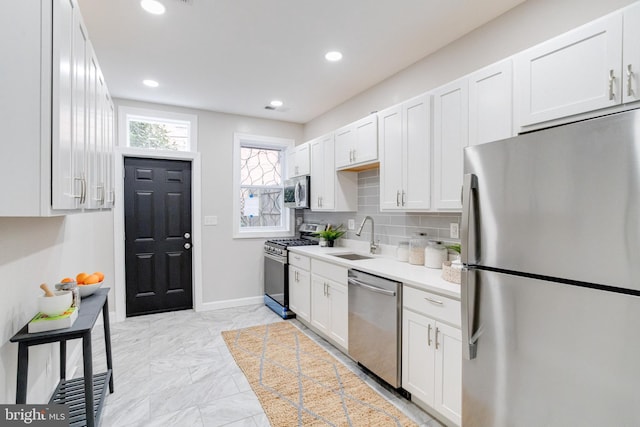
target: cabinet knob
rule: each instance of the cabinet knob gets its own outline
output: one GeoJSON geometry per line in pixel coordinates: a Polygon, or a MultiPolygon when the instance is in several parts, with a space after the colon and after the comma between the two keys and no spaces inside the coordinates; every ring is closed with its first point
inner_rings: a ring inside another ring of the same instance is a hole
{"type": "Polygon", "coordinates": [[[185,243],[184,246],[184,248],[188,250],[189,249],[191,248],[191,244],[189,243],[185,243]]]}

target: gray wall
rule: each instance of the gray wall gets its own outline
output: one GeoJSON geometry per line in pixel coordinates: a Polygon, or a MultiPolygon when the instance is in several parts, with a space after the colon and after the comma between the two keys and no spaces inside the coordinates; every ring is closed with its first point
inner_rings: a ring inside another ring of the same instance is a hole
{"type": "Polygon", "coordinates": [[[360,237],[356,236],[355,232],[364,218],[368,215],[374,219],[375,227],[375,240],[383,244],[395,245],[402,240],[407,240],[415,232],[426,232],[429,239],[451,242],[459,242],[459,239],[450,239],[449,223],[460,223],[461,214],[457,213],[418,213],[380,212],[379,205],[379,169],[373,169],[358,173],[358,212],[342,212],[338,213],[303,211],[304,221],[309,222],[318,222],[336,225],[343,224],[347,227],[349,219],[355,219],[356,229],[347,233],[344,238],[367,241],[371,238],[369,221],[365,226],[360,237]]]}

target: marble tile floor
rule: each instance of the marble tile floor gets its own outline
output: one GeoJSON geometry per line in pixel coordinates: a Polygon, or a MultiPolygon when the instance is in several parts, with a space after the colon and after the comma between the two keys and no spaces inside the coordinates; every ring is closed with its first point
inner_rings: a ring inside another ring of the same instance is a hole
{"type": "MultiPolygon", "coordinates": [[[[190,310],[135,317],[111,325],[111,336],[114,371],[114,394],[107,396],[100,425],[106,427],[151,426],[165,427],[270,426],[269,422],[256,396],[226,347],[220,332],[274,322],[284,321],[262,304],[197,313],[190,310]]],[[[429,427],[441,427],[439,423],[412,403],[380,385],[368,376],[349,358],[299,322],[293,319],[295,324],[303,329],[311,338],[336,357],[419,425],[429,427]]],[[[106,368],[102,325],[94,327],[93,342],[94,373],[103,372],[106,368]]],[[[81,360],[74,376],[82,376],[81,360]]]]}

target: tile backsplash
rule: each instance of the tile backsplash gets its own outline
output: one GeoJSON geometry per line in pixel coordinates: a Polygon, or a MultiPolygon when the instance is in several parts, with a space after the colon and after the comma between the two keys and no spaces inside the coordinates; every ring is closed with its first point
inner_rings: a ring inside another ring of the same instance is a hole
{"type": "Polygon", "coordinates": [[[408,240],[414,232],[426,232],[429,240],[441,240],[448,243],[459,242],[459,239],[451,239],[450,234],[450,223],[456,223],[460,225],[461,213],[418,213],[380,212],[379,191],[380,184],[379,169],[373,169],[358,173],[358,212],[314,212],[310,210],[304,210],[302,214],[305,222],[316,222],[336,225],[343,224],[347,227],[349,219],[354,219],[356,229],[348,231],[345,237],[351,239],[369,241],[371,237],[371,223],[367,222],[360,237],[356,236],[355,233],[365,216],[369,215],[374,219],[375,227],[375,240],[383,244],[396,245],[399,241],[408,240]]]}

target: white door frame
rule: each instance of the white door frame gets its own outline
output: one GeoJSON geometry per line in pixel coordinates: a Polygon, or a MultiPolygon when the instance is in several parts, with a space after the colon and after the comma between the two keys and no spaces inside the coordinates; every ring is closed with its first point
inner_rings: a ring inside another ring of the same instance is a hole
{"type": "Polygon", "coordinates": [[[125,251],[124,202],[124,158],[129,157],[134,157],[160,159],[190,161],[192,165],[192,248],[192,277],[193,303],[195,311],[202,311],[202,237],[201,204],[201,169],[200,152],[179,152],[155,151],[116,147],[115,152],[115,204],[113,209],[114,219],[114,259],[115,279],[114,283],[115,291],[115,321],[124,321],[126,317],[126,284],[125,251]]]}

